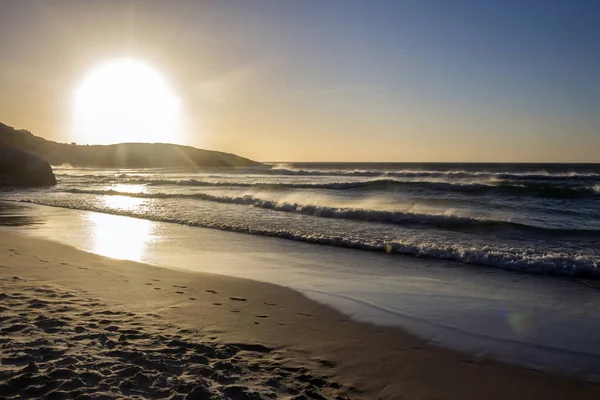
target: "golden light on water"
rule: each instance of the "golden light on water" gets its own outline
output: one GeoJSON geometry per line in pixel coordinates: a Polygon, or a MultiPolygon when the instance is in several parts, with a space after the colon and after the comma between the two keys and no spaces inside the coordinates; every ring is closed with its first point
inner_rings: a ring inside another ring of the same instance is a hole
{"type": "MultiPolygon", "coordinates": [[[[92,251],[107,257],[137,261],[141,261],[147,246],[154,238],[155,225],[153,221],[106,214],[90,213],[87,217],[90,223],[92,240],[92,251]]],[[[117,211],[139,211],[143,209],[148,200],[124,195],[109,195],[101,197],[103,204],[109,209],[117,211]]],[[[141,193],[144,189],[143,185],[134,185],[120,184],[114,185],[109,189],[118,192],[141,193]]]]}
{"type": "Polygon", "coordinates": [[[125,210],[134,210],[138,209],[142,206],[145,201],[144,199],[128,197],[126,196],[107,196],[104,200],[105,205],[111,209],[127,211],[125,210]]]}
{"type": "Polygon", "coordinates": [[[116,192],[121,192],[125,195],[111,195],[103,196],[102,199],[104,205],[113,210],[124,211],[139,211],[144,207],[148,200],[143,198],[127,196],[126,193],[140,194],[144,192],[144,185],[126,184],[116,184],[108,187],[106,189],[116,192]]]}
{"type": "Polygon", "coordinates": [[[86,214],[90,224],[92,240],[92,250],[94,253],[113,258],[137,261],[143,261],[143,255],[148,245],[154,238],[155,223],[153,221],[96,213],[86,214]]]}
{"type": "Polygon", "coordinates": [[[88,73],[83,82],[76,91],[73,113],[73,140],[81,144],[107,144],[125,142],[153,142],[176,143],[181,141],[182,120],[180,102],[168,83],[156,70],[141,62],[126,59],[105,64],[94,69],[88,73]]]}

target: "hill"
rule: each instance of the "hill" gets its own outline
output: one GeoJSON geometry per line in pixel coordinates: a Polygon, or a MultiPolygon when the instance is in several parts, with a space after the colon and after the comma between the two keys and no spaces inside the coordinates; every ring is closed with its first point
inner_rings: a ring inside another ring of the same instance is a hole
{"type": "Polygon", "coordinates": [[[4,147],[11,147],[36,156],[46,161],[52,165],[60,165],[67,164],[78,167],[119,168],[148,168],[171,167],[222,166],[230,166],[234,167],[260,165],[260,163],[233,154],[194,148],[194,147],[160,143],[125,143],[110,145],[82,145],[59,143],[35,136],[29,131],[15,129],[7,125],[0,123],[0,155],[4,147]]]}

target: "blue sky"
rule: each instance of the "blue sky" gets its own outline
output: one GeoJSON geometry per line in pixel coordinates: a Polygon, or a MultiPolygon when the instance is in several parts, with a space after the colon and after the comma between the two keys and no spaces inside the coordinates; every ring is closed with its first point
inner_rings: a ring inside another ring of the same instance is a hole
{"type": "Polygon", "coordinates": [[[234,152],[262,160],[302,161],[600,161],[600,1],[383,1],[310,1],[101,1],[91,2],[26,0],[2,3],[0,17],[0,84],[9,89],[0,93],[0,121],[28,129],[56,140],[69,141],[70,95],[90,68],[102,61],[131,56],[158,69],[170,81],[186,107],[187,131],[183,143],[234,152]]]}

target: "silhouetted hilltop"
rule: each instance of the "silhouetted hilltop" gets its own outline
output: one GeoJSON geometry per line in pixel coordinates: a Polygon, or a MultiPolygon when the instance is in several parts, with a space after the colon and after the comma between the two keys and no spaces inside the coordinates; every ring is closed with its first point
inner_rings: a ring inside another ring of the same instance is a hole
{"type": "Polygon", "coordinates": [[[125,143],[110,145],[93,145],[87,146],[54,142],[35,136],[31,132],[24,130],[17,130],[0,122],[0,157],[4,147],[11,147],[36,156],[53,165],[67,164],[82,167],[133,168],[182,167],[205,166],[245,166],[260,165],[260,163],[232,154],[215,151],[204,150],[191,147],[172,144],[152,143],[125,143]]]}

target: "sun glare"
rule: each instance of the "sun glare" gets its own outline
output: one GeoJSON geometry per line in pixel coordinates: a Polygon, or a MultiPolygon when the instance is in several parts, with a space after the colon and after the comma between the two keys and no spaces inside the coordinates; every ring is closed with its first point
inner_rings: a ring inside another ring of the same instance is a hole
{"type": "Polygon", "coordinates": [[[181,128],[180,102],[162,76],[156,71],[143,63],[132,60],[120,60],[100,66],[89,72],[75,93],[74,116],[74,140],[82,144],[107,144],[123,142],[152,142],[175,143],[180,142],[181,128]]]}
{"type": "Polygon", "coordinates": [[[133,260],[134,261],[143,261],[143,256],[147,247],[154,239],[155,223],[148,220],[138,219],[99,213],[89,213],[87,216],[92,230],[93,252],[112,258],[133,260]]]}

